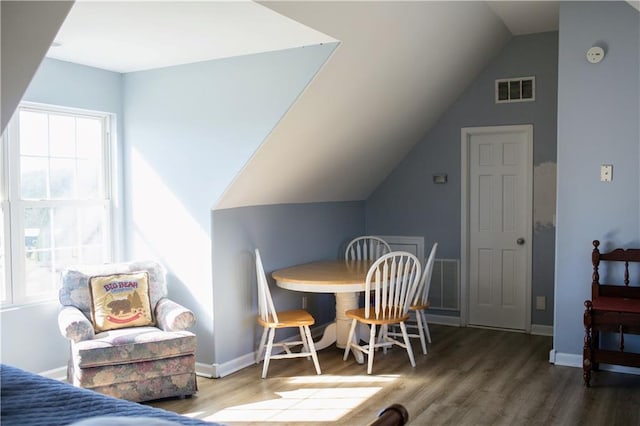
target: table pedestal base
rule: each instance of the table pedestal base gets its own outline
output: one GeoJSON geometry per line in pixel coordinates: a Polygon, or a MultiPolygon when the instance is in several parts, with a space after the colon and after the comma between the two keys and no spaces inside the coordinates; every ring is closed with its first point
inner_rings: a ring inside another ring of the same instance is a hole
{"type": "MultiPolygon", "coordinates": [[[[335,343],[338,348],[342,349],[346,348],[349,331],[352,320],[345,315],[345,311],[358,308],[358,293],[346,293],[335,293],[336,299],[336,321],[328,325],[325,329],[321,340],[315,343],[317,350],[323,349],[335,343]]],[[[360,323],[356,331],[356,341],[363,340],[368,342],[369,334],[369,327],[360,323]]],[[[364,361],[363,353],[354,350],[354,354],[358,363],[362,364],[364,361]]]]}

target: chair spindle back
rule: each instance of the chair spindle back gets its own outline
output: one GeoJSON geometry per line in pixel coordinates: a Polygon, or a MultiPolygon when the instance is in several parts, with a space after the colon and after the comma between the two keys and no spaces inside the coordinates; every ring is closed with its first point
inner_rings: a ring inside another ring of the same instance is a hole
{"type": "Polygon", "coordinates": [[[369,318],[384,319],[399,317],[407,313],[416,291],[421,277],[421,267],[420,262],[416,256],[408,252],[396,251],[384,255],[374,262],[367,273],[365,289],[365,317],[369,318]]]}

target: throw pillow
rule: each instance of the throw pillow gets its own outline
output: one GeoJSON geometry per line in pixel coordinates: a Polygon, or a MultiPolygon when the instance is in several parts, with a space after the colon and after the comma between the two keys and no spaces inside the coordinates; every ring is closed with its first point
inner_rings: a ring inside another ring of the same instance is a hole
{"type": "Polygon", "coordinates": [[[132,327],[154,325],[154,320],[150,303],[149,288],[149,278],[147,272],[135,272],[137,273],[94,276],[89,279],[89,288],[91,296],[91,315],[93,324],[97,332],[132,327]]]}

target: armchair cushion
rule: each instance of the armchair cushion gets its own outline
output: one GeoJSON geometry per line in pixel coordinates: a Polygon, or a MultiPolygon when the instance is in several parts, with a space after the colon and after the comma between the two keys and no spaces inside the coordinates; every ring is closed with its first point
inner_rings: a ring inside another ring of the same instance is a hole
{"type": "Polygon", "coordinates": [[[133,327],[154,325],[149,295],[148,273],[143,271],[129,274],[115,274],[103,276],[94,276],[89,279],[89,287],[91,298],[91,319],[97,332],[115,329],[133,327]]]}
{"type": "Polygon", "coordinates": [[[93,339],[74,343],[72,347],[72,355],[75,366],[82,368],[127,364],[144,361],[161,360],[195,353],[196,347],[196,338],[193,333],[186,331],[164,331],[154,327],[137,327],[125,329],[113,330],[97,334],[93,339]]]}

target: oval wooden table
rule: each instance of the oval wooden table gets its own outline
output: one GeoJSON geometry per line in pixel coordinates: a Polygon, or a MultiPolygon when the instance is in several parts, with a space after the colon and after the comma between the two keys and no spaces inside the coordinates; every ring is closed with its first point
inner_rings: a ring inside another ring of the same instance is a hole
{"type": "MultiPolygon", "coordinates": [[[[364,291],[367,273],[372,261],[357,261],[335,260],[333,261],[318,261],[294,266],[274,271],[271,274],[279,287],[295,291],[319,293],[334,293],[336,297],[336,320],[327,326],[320,341],[315,344],[317,349],[326,348],[335,342],[338,349],[346,347],[351,320],[345,316],[345,312],[350,309],[358,308],[358,292],[364,291]]],[[[357,335],[368,338],[368,330],[360,328],[357,335]]],[[[357,362],[362,362],[362,353],[356,351],[360,356],[357,362]]]]}

